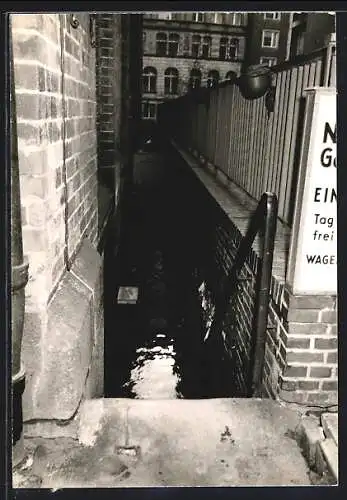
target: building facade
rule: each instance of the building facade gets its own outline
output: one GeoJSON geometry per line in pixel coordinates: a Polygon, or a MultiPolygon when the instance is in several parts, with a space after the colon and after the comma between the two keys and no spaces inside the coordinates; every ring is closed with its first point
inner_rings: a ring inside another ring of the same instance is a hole
{"type": "Polygon", "coordinates": [[[290,18],[289,35],[290,42],[288,52],[288,58],[291,58],[300,55],[308,54],[327,46],[336,30],[335,23],[335,15],[332,13],[300,12],[298,13],[293,13],[290,18]]]}
{"type": "Polygon", "coordinates": [[[143,15],[143,59],[142,88],[142,119],[156,120],[158,104],[168,99],[176,98],[192,89],[202,86],[213,86],[222,80],[230,78],[234,75],[239,75],[245,58],[246,44],[247,13],[223,13],[203,12],[171,13],[162,12],[143,15]]]}
{"type": "Polygon", "coordinates": [[[290,17],[290,13],[280,12],[261,12],[257,13],[248,13],[247,38],[247,46],[245,62],[245,66],[261,64],[266,64],[270,66],[274,66],[286,59],[290,17]]]}

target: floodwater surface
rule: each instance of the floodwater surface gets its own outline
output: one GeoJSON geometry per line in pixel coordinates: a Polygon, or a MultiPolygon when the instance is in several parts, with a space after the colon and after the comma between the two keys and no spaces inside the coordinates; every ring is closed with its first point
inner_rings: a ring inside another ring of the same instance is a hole
{"type": "Polygon", "coordinates": [[[107,271],[111,286],[107,287],[108,298],[105,306],[108,310],[105,331],[105,379],[106,397],[125,397],[141,399],[163,399],[221,397],[228,393],[223,372],[224,367],[220,351],[212,352],[210,344],[207,350],[204,340],[206,333],[206,314],[199,291],[202,285],[199,281],[197,265],[199,252],[190,201],[185,194],[181,184],[183,180],[170,166],[157,159],[145,158],[138,162],[135,172],[135,185],[128,199],[119,249],[115,263],[107,271]],[[138,288],[138,301],[133,304],[117,304],[118,286],[134,286],[138,288]],[[114,272],[113,284],[110,274],[114,272]]]}

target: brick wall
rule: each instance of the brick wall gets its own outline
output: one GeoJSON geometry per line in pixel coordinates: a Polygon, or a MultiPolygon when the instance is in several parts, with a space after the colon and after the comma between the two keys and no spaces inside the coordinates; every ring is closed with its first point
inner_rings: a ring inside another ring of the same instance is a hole
{"type": "Polygon", "coordinates": [[[12,18],[18,123],[19,159],[23,223],[23,237],[24,253],[29,257],[30,277],[27,292],[30,306],[31,299],[45,304],[65,269],[64,254],[71,259],[84,236],[89,236],[92,242],[96,242],[97,213],[96,192],[95,73],[95,55],[90,46],[89,35],[89,15],[79,14],[80,25],[76,30],[71,27],[67,15],[49,14],[14,14],[12,18]],[[66,117],[64,124],[63,117],[65,111],[66,117]],[[60,37],[63,29],[63,41],[60,37]]]}
{"type": "MultiPolygon", "coordinates": [[[[338,392],[337,299],[333,296],[294,296],[288,288],[284,276],[277,275],[278,265],[275,257],[271,282],[268,322],[263,373],[263,394],[267,397],[278,398],[288,402],[309,405],[337,405],[338,392]]],[[[213,187],[213,195],[206,189],[199,179],[195,179],[194,195],[194,203],[196,211],[196,227],[200,227],[201,235],[200,247],[205,248],[201,276],[206,285],[204,299],[209,305],[208,310],[213,310],[219,299],[219,292],[221,284],[232,267],[235,254],[241,239],[245,232],[245,220],[242,207],[243,202],[232,210],[226,202],[223,207],[223,195],[215,199],[218,190],[228,188],[234,196],[239,191],[223,176],[218,176],[219,187],[213,187]]],[[[257,240],[242,271],[238,290],[230,304],[223,326],[223,330],[228,342],[229,357],[232,361],[230,374],[231,388],[236,396],[244,396],[249,372],[249,357],[251,344],[252,318],[254,314],[256,273],[259,262],[257,240]]],[[[196,151],[195,155],[209,171],[213,166],[196,151]]],[[[280,245],[279,228],[276,237],[276,245],[280,245]]],[[[242,200],[244,193],[239,192],[239,199],[242,200]]],[[[283,259],[281,251],[278,258],[283,259]]]]}
{"type": "Polygon", "coordinates": [[[121,51],[121,15],[103,14],[99,14],[96,19],[97,43],[96,53],[98,62],[97,67],[97,92],[99,103],[97,120],[98,132],[98,157],[101,166],[114,165],[117,148],[117,140],[119,141],[120,122],[121,110],[121,51]]]}

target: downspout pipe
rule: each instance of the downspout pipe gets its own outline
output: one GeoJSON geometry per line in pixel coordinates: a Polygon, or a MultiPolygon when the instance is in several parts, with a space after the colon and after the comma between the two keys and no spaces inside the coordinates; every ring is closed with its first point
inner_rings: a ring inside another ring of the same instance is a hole
{"type": "Polygon", "coordinates": [[[28,263],[24,262],[23,252],[21,214],[20,185],[18,154],[17,126],[15,96],[14,67],[12,33],[12,26],[10,21],[9,31],[10,51],[10,88],[11,144],[11,323],[12,333],[11,337],[12,355],[12,466],[18,465],[24,458],[22,403],[22,396],[25,386],[25,372],[21,360],[21,354],[25,306],[25,287],[28,281],[28,263]]]}

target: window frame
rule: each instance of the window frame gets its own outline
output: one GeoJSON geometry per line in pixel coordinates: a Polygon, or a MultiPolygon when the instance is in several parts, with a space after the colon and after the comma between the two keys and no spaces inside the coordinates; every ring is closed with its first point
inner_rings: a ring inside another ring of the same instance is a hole
{"type": "Polygon", "coordinates": [[[207,81],[207,87],[210,88],[215,88],[218,84],[220,80],[220,74],[218,70],[211,70],[208,72],[207,81]],[[210,83],[211,81],[211,85],[210,83]]]}
{"type": "Polygon", "coordinates": [[[212,37],[210,36],[205,36],[202,38],[201,47],[201,57],[205,59],[209,59],[211,56],[212,41],[212,37]],[[204,51],[204,47],[207,47],[207,53],[205,56],[204,51]]]}
{"type": "Polygon", "coordinates": [[[142,73],[142,93],[146,94],[151,93],[149,94],[153,94],[157,93],[157,82],[158,74],[156,68],[155,68],[151,66],[147,66],[143,68],[142,73]],[[148,85],[145,88],[145,78],[147,78],[148,85]],[[154,81],[153,87],[152,85],[152,81],[154,81]],[[147,71],[144,70],[149,70],[147,71]]]}
{"type": "Polygon", "coordinates": [[[204,22],[204,12],[194,12],[193,14],[193,18],[194,22],[204,22]],[[201,16],[201,19],[199,19],[199,16],[201,16]]]}
{"type": "Polygon", "coordinates": [[[170,67],[165,70],[164,75],[164,94],[167,95],[178,95],[179,73],[177,69],[178,68],[170,67]],[[170,83],[167,85],[167,81],[168,82],[170,83]],[[167,90],[167,86],[170,88],[168,89],[167,90]]]}
{"type": "Polygon", "coordinates": [[[263,16],[265,20],[269,20],[280,21],[281,19],[281,12],[273,11],[275,12],[265,12],[264,11],[263,16]],[[272,17],[267,17],[270,13],[270,16],[272,13],[272,17]]]}
{"type": "Polygon", "coordinates": [[[201,36],[199,35],[193,35],[191,41],[191,53],[192,57],[196,58],[200,57],[201,51],[201,36]],[[194,47],[196,46],[198,47],[197,54],[194,54],[194,47]],[[194,39],[199,40],[198,43],[194,41],[194,39]]]}
{"type": "Polygon", "coordinates": [[[168,52],[168,37],[166,33],[164,32],[158,32],[156,35],[156,55],[160,57],[160,56],[165,57],[163,56],[167,56],[168,52]],[[158,49],[159,44],[161,44],[164,48],[163,52],[161,53],[158,49]],[[161,34],[162,38],[162,39],[159,38],[161,34]]]}
{"type": "Polygon", "coordinates": [[[280,31],[278,30],[274,30],[266,29],[262,31],[262,45],[261,43],[262,48],[277,49],[278,49],[279,45],[280,31]],[[271,45],[264,45],[264,41],[266,36],[265,34],[267,33],[271,33],[271,45]],[[276,45],[274,45],[272,44],[273,40],[276,40],[276,45]]]}
{"type": "Polygon", "coordinates": [[[181,36],[177,33],[169,33],[169,35],[167,39],[167,55],[171,57],[177,57],[179,53],[180,37],[181,36]],[[175,50],[173,52],[172,49],[174,46],[175,50]]]}
{"type": "Polygon", "coordinates": [[[260,64],[262,64],[260,65],[267,64],[263,62],[263,59],[267,59],[269,60],[276,61],[272,64],[268,64],[269,67],[276,66],[278,61],[277,62],[277,57],[267,56],[261,56],[260,59],[260,64]]]}
{"type": "Polygon", "coordinates": [[[194,68],[190,70],[189,77],[189,87],[193,89],[199,88],[201,87],[202,79],[202,74],[201,70],[194,68]],[[194,82],[197,81],[199,82],[197,86],[193,85],[193,81],[194,82]]]}
{"type": "Polygon", "coordinates": [[[149,120],[156,120],[157,114],[157,105],[155,102],[149,101],[142,101],[142,109],[141,111],[142,119],[149,120]],[[146,114],[145,115],[146,105],[147,107],[148,113],[146,114]],[[152,116],[151,109],[155,112],[153,114],[152,116]]]}
{"type": "Polygon", "coordinates": [[[219,59],[223,61],[229,59],[227,58],[229,41],[228,37],[221,37],[219,43],[219,59]],[[222,48],[224,49],[225,53],[224,52],[224,57],[222,57],[222,48]],[[225,40],[225,43],[222,43],[223,40],[225,40]]]}
{"type": "Polygon", "coordinates": [[[241,12],[234,12],[233,14],[232,21],[232,25],[235,26],[242,26],[243,24],[243,13],[241,12]],[[238,18],[239,18],[239,22],[237,23],[234,21],[238,18]]]}

